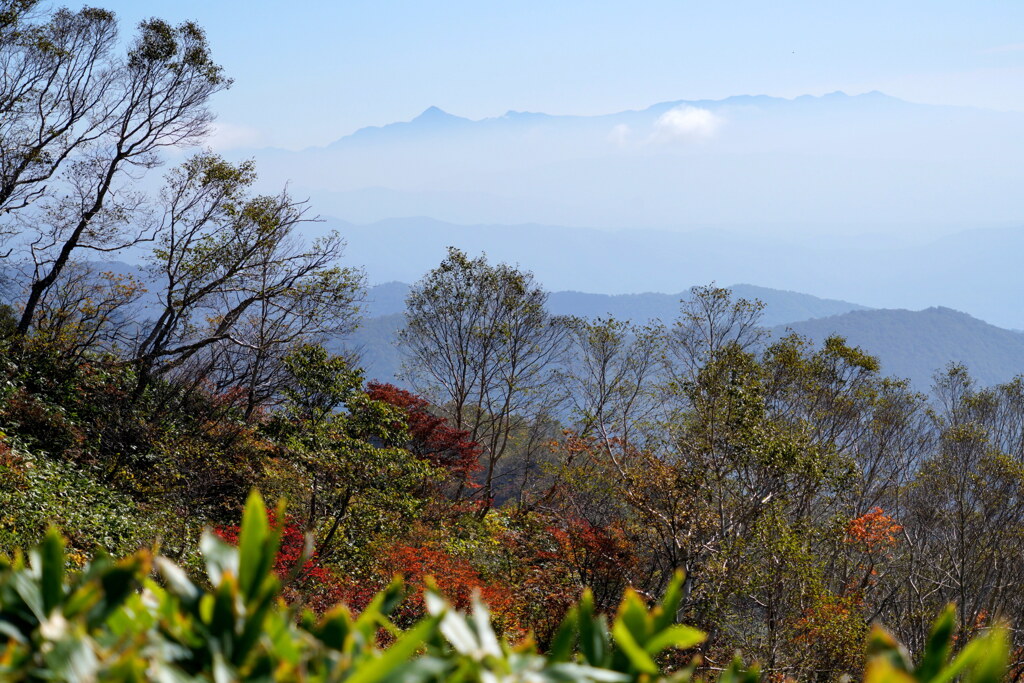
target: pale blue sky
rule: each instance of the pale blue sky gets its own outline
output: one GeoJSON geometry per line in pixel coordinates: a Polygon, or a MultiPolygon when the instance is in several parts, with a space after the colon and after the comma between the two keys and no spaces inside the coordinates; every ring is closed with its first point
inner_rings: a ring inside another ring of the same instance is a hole
{"type": "Polygon", "coordinates": [[[431,104],[473,119],[499,115],[510,109],[564,113],[593,114],[643,107],[664,100],[716,98],[739,94],[795,95],[878,90],[914,101],[1024,110],[1024,1],[945,0],[833,2],[809,1],[669,1],[603,2],[599,0],[447,0],[443,2],[391,2],[384,0],[294,0],[288,3],[253,0],[93,0],[96,5],[115,10],[129,26],[146,16],[196,20],[207,29],[217,57],[237,83],[214,103],[219,116],[218,146],[305,146],[325,144],[360,127],[410,119],[431,104]]]}

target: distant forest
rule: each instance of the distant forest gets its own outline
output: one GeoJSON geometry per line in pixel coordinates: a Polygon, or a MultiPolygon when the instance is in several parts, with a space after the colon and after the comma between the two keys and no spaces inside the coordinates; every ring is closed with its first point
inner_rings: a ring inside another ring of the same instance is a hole
{"type": "MultiPolygon", "coordinates": [[[[1024,369],[1024,333],[1000,328],[961,312],[939,306],[920,311],[874,309],[844,301],[824,299],[805,294],[742,284],[728,287],[733,296],[763,302],[760,324],[768,329],[771,338],[779,339],[795,332],[819,344],[835,334],[879,358],[883,376],[909,379],[914,389],[926,393],[950,364],[965,366],[980,385],[990,386],[1011,381],[1024,369]]],[[[358,328],[344,338],[330,341],[332,346],[356,350],[368,377],[401,383],[403,356],[395,341],[404,323],[404,300],[410,286],[396,282],[370,287],[362,305],[364,318],[358,328]]],[[[551,313],[593,319],[610,318],[637,323],[674,320],[687,293],[670,294],[650,293],[626,295],[603,295],[560,290],[549,294],[546,306],[551,313]]]]}

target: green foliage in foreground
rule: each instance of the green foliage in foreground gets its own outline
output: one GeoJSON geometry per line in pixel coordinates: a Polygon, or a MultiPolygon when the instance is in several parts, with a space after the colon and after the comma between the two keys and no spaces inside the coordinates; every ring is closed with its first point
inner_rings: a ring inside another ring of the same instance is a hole
{"type": "MultiPolygon", "coordinates": [[[[529,643],[512,647],[496,638],[485,606],[477,602],[471,615],[456,612],[438,593],[427,595],[428,616],[403,632],[387,618],[402,599],[403,589],[397,580],[357,616],[341,605],[320,618],[285,607],[279,597],[281,582],[272,570],[280,538],[269,522],[261,498],[254,494],[247,503],[237,549],[207,533],[202,542],[209,588],[196,585],[177,565],[144,551],[118,561],[102,555],[79,572],[68,572],[63,541],[54,530],[27,556],[0,563],[0,638],[7,640],[0,650],[0,680],[136,681],[343,681],[369,683],[376,681],[619,681],[692,680],[700,659],[694,654],[687,665],[668,675],[664,662],[680,662],[671,652],[697,647],[705,638],[698,630],[674,623],[682,582],[674,580],[661,603],[649,609],[635,592],[627,592],[610,626],[588,595],[567,615],[548,652],[542,655],[529,643]]],[[[954,612],[948,609],[935,624],[927,648],[916,663],[889,635],[878,629],[871,639],[867,680],[996,683],[1005,675],[1009,644],[1001,626],[966,644],[954,658],[954,612]]],[[[716,676],[721,683],[752,683],[760,678],[756,668],[746,669],[738,660],[716,676]]]]}

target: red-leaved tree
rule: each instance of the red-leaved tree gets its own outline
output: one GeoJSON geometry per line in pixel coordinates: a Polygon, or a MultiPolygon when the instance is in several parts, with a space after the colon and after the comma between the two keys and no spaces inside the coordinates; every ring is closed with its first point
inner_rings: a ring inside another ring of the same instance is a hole
{"type": "Polygon", "coordinates": [[[481,453],[480,446],[469,439],[469,432],[451,427],[447,419],[433,414],[428,401],[412,393],[389,384],[371,382],[366,386],[370,399],[386,402],[404,411],[411,441],[406,446],[414,455],[448,472],[461,491],[464,486],[472,486],[471,475],[480,468],[479,460],[481,453]]]}
{"type": "MultiPolygon", "coordinates": [[[[347,596],[341,583],[331,571],[322,565],[314,551],[300,567],[305,547],[305,534],[300,522],[288,516],[283,527],[280,547],[275,558],[274,571],[284,584],[283,596],[289,604],[301,602],[318,614],[322,614],[343,600],[347,596]]],[[[238,545],[240,528],[236,525],[214,527],[214,533],[227,542],[233,545],[238,545]]],[[[277,527],[277,521],[271,518],[270,523],[273,528],[277,527]]]]}
{"type": "Polygon", "coordinates": [[[520,623],[519,612],[512,587],[500,581],[488,580],[466,559],[452,554],[445,549],[424,545],[410,545],[399,543],[387,549],[380,558],[373,576],[348,580],[343,600],[352,610],[359,611],[365,608],[377,591],[381,589],[395,576],[402,576],[408,591],[407,596],[390,617],[399,626],[409,626],[425,615],[424,591],[428,585],[428,578],[457,609],[467,610],[471,609],[473,593],[478,593],[490,611],[495,625],[501,633],[514,639],[525,635],[525,630],[520,623]]]}

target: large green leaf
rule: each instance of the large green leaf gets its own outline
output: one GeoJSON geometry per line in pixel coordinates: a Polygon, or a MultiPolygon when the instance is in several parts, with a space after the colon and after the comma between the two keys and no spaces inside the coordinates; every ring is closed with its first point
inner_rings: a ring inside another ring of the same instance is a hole
{"type": "Polygon", "coordinates": [[[249,496],[244,510],[238,547],[239,559],[239,584],[242,594],[248,599],[254,597],[258,588],[272,570],[277,549],[271,542],[271,537],[265,504],[258,491],[253,491],[249,496]]]}

